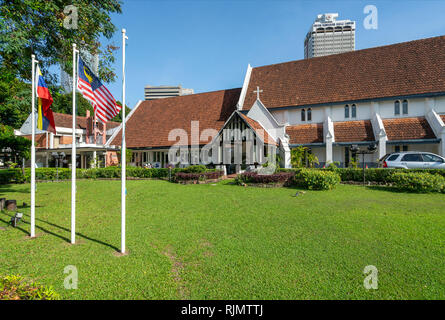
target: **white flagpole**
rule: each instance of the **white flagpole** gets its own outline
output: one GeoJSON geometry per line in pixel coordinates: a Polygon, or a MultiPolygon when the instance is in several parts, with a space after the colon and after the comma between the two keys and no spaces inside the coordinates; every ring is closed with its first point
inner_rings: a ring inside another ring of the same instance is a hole
{"type": "Polygon", "coordinates": [[[79,50],[76,50],[76,44],[73,44],[73,75],[72,79],[73,83],[73,96],[72,117],[73,121],[72,122],[73,127],[72,128],[72,149],[71,158],[72,184],[71,188],[72,193],[71,200],[71,243],[75,245],[75,223],[76,201],[76,141],[76,131],[75,133],[76,123],[76,67],[77,69],[76,62],[76,54],[79,50]]]}
{"type": "Polygon", "coordinates": [[[31,116],[32,130],[31,161],[31,220],[30,225],[31,223],[30,237],[33,238],[35,237],[35,127],[36,123],[35,114],[35,97],[36,93],[35,80],[35,65],[39,61],[35,60],[35,56],[33,53],[32,58],[32,105],[31,116]]]}
{"type": "Polygon", "coordinates": [[[126,152],[125,129],[126,124],[125,105],[125,49],[126,39],[129,39],[126,35],[126,30],[122,28],[122,49],[123,47],[122,56],[123,61],[122,64],[122,136],[121,159],[121,177],[122,181],[121,190],[121,253],[125,253],[126,249],[125,243],[126,219],[126,152]]]}

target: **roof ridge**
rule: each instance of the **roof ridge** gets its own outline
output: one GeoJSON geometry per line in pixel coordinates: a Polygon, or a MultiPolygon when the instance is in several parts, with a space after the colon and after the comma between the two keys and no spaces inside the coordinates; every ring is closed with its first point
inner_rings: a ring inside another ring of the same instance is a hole
{"type": "Polygon", "coordinates": [[[251,68],[255,69],[272,66],[283,65],[288,64],[305,61],[311,61],[327,59],[334,57],[337,57],[343,55],[349,55],[367,51],[375,50],[383,48],[399,46],[417,42],[423,42],[430,41],[442,38],[445,39],[445,35],[440,35],[442,36],[438,36],[413,40],[406,41],[372,47],[340,53],[327,55],[325,56],[314,57],[307,59],[300,59],[281,62],[275,63],[254,67],[251,68]]]}
{"type": "Polygon", "coordinates": [[[207,91],[203,92],[176,96],[163,98],[150,100],[142,100],[142,102],[152,102],[169,100],[174,99],[190,97],[201,95],[216,93],[227,91],[240,90],[243,88],[239,87],[234,88],[224,89],[223,89],[211,91],[207,91]]]}

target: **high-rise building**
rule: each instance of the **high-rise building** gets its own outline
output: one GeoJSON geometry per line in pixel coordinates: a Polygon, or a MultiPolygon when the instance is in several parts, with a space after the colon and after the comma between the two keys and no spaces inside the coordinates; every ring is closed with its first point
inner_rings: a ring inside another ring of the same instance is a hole
{"type": "Polygon", "coordinates": [[[177,86],[153,86],[147,85],[144,89],[145,100],[153,100],[163,98],[193,94],[195,90],[191,89],[183,88],[182,87],[181,85],[177,86]]]}
{"type": "Polygon", "coordinates": [[[355,21],[347,20],[336,20],[338,16],[338,13],[327,13],[325,14],[320,14],[312,25],[306,36],[304,44],[304,55],[305,59],[309,58],[341,53],[355,50],[355,21]]]}

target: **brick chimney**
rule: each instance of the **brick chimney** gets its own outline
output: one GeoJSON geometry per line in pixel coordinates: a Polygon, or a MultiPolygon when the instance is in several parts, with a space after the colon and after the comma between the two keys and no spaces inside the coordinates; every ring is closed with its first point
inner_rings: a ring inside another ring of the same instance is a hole
{"type": "Polygon", "coordinates": [[[86,142],[87,144],[91,143],[89,137],[92,133],[92,129],[93,125],[92,123],[92,119],[90,115],[90,111],[88,110],[86,110],[86,124],[87,122],[86,131],[86,142]]]}

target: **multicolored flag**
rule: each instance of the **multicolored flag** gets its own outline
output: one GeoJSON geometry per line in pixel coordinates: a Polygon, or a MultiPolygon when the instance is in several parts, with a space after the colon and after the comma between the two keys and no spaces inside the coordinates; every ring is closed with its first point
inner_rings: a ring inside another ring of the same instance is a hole
{"type": "Polygon", "coordinates": [[[55,124],[54,120],[53,113],[50,107],[53,103],[53,99],[47,87],[42,74],[38,65],[37,64],[36,73],[36,87],[38,103],[38,110],[37,127],[38,129],[51,132],[56,133],[55,124]]]}
{"type": "Polygon", "coordinates": [[[117,105],[115,99],[109,91],[91,71],[79,56],[78,71],[78,78],[77,85],[83,96],[92,103],[94,109],[97,117],[101,122],[105,123],[117,115],[120,111],[121,107],[117,105]]]}

